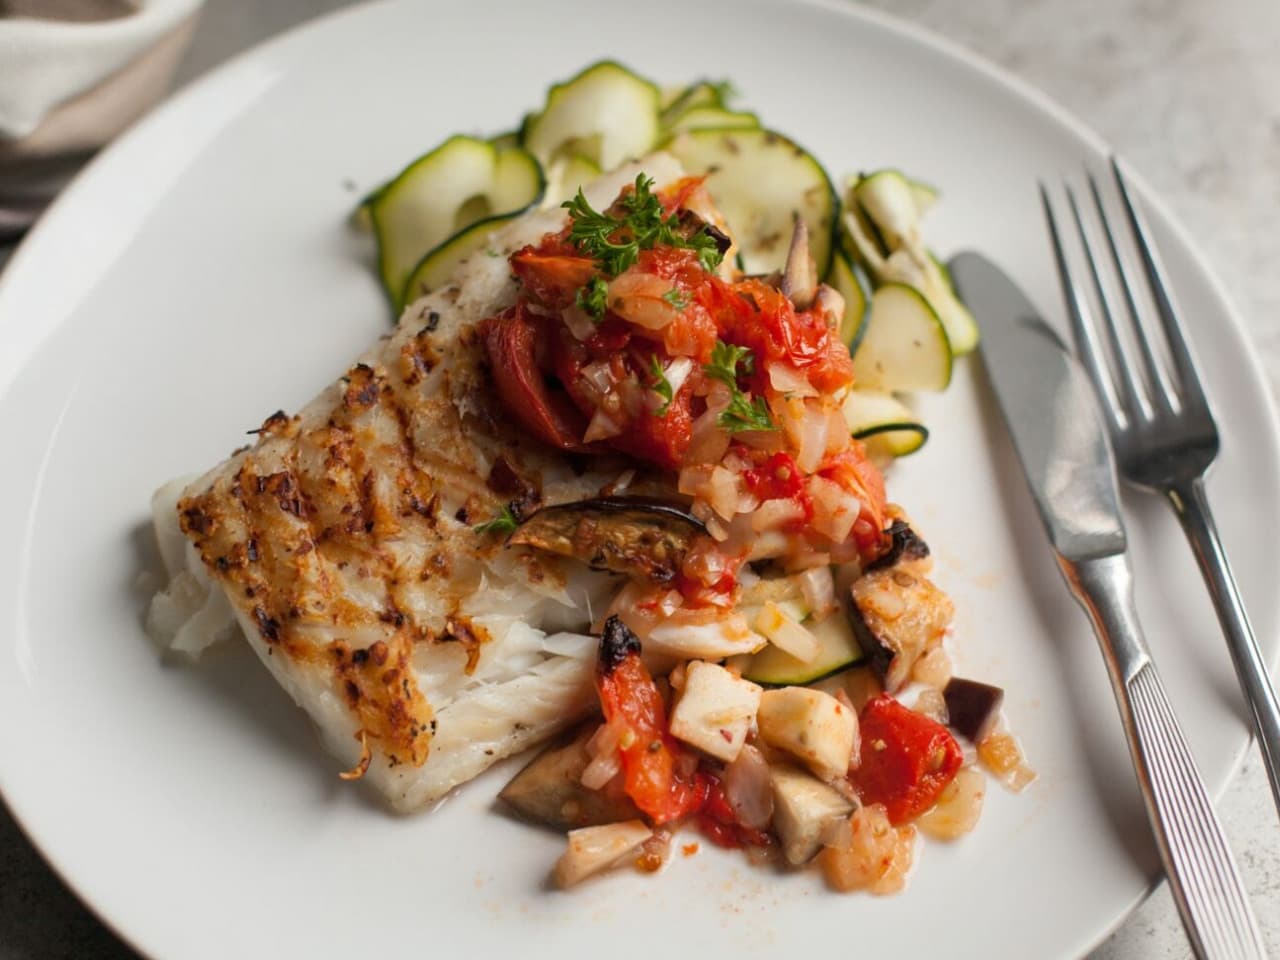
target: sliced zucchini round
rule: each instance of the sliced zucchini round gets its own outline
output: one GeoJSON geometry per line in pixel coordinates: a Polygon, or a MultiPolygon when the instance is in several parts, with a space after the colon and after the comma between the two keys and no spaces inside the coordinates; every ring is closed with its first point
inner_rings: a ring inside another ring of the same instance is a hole
{"type": "Polygon", "coordinates": [[[853,667],[866,658],[845,615],[837,610],[818,623],[808,619],[803,624],[818,641],[818,653],[810,662],[803,662],[772,645],[767,646],[743,665],[742,676],[753,682],[769,687],[792,686],[810,684],[853,667]]]}
{"type": "Polygon", "coordinates": [[[919,243],[919,223],[921,212],[912,183],[899,170],[885,169],[861,177],[852,188],[852,198],[879,232],[886,255],[905,245],[914,245],[919,243]]]}
{"type": "Polygon", "coordinates": [[[523,146],[546,164],[561,155],[581,154],[602,170],[610,170],[629,158],[638,157],[651,150],[658,138],[660,92],[655,85],[613,61],[603,61],[586,68],[572,79],[551,87],[543,111],[527,118],[522,130],[523,146]]]}
{"type": "Polygon", "coordinates": [[[779,133],[765,129],[710,129],[688,130],[674,136],[666,146],[690,174],[707,174],[706,187],[728,224],[745,272],[764,275],[784,267],[793,230],[793,214],[799,213],[808,225],[810,249],[819,276],[825,276],[830,266],[838,200],[826,171],[812,155],[779,133]]]}
{"type": "Polygon", "coordinates": [[[937,313],[923,294],[913,287],[898,283],[885,283],[873,292],[865,333],[853,359],[855,384],[861,389],[887,391],[944,390],[950,381],[953,355],[946,331],[937,313]]]}
{"type": "Polygon", "coordinates": [[[490,217],[464,228],[425,254],[415,267],[405,285],[403,298],[406,305],[446,284],[462,262],[471,256],[482,252],[486,247],[486,242],[491,234],[520,216],[522,211],[490,217]]]}
{"type": "Polygon", "coordinates": [[[369,210],[378,246],[379,271],[385,288],[396,311],[403,307],[406,282],[422,256],[465,227],[488,217],[523,210],[541,198],[545,185],[540,165],[530,153],[519,147],[499,148],[488,141],[456,135],[418,159],[372,197],[369,210]]]}
{"type": "Polygon", "coordinates": [[[704,80],[681,88],[677,88],[664,92],[662,99],[660,120],[664,126],[668,126],[681,114],[690,109],[701,107],[727,108],[729,86],[726,82],[713,82],[704,80]]]}
{"type": "Polygon", "coordinates": [[[575,196],[579,188],[596,179],[602,172],[599,166],[591,159],[580,154],[569,154],[551,161],[546,168],[547,188],[543,203],[544,207],[559,207],[562,202],[575,196]]]}
{"type": "Polygon", "coordinates": [[[953,351],[957,355],[964,355],[975,349],[979,341],[979,330],[976,320],[965,304],[959,299],[947,268],[932,252],[928,252],[928,263],[925,268],[926,281],[929,291],[930,300],[947,330],[953,351]]]}
{"type": "Polygon", "coordinates": [[[928,431],[908,407],[890,394],[876,391],[855,390],[850,392],[843,404],[842,411],[852,436],[863,441],[871,453],[894,457],[905,456],[921,448],[928,437],[928,431]]]}
{"type": "Polygon", "coordinates": [[[864,288],[855,269],[844,251],[837,248],[834,252],[829,275],[826,281],[844,298],[845,308],[839,332],[841,341],[846,344],[851,355],[855,354],[866,326],[865,322],[868,302],[864,288]]]}
{"type": "Polygon", "coordinates": [[[672,133],[688,130],[707,129],[717,128],[722,129],[746,129],[759,128],[761,124],[756,114],[745,111],[735,111],[713,106],[701,106],[691,108],[678,115],[668,129],[672,133]]]}
{"type": "Polygon", "coordinates": [[[934,185],[919,180],[908,178],[919,215],[922,216],[939,200],[940,192],[934,185]]]}

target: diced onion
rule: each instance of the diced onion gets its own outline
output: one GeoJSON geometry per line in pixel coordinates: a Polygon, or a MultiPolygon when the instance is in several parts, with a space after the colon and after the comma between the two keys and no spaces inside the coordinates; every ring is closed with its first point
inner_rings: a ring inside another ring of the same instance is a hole
{"type": "Polygon", "coordinates": [[[712,471],[709,484],[708,499],[712,507],[725,520],[731,520],[737,511],[740,477],[720,466],[716,466],[712,471]]]}
{"type": "Polygon", "coordinates": [[[792,499],[772,499],[762,502],[751,516],[751,525],[753,530],[760,532],[780,529],[790,523],[804,518],[805,512],[803,505],[792,499]]]}
{"type": "Polygon", "coordinates": [[[587,364],[581,368],[581,376],[596,389],[601,396],[608,394],[617,382],[610,363],[605,359],[587,364]]]}
{"type": "Polygon", "coordinates": [[[693,360],[686,357],[679,357],[674,360],[666,367],[665,376],[674,394],[678,393],[694,368],[693,360]]]}
{"type": "Polygon", "coordinates": [[[842,452],[850,447],[852,441],[847,422],[839,404],[829,403],[826,410],[828,421],[826,451],[827,455],[842,452]]]}
{"type": "Polygon", "coordinates": [[[710,479],[714,468],[705,462],[683,467],[678,476],[678,492],[686,496],[699,497],[705,498],[706,491],[709,489],[710,479]]]}
{"type": "Polygon", "coordinates": [[[765,636],[777,647],[803,663],[809,663],[815,658],[819,650],[818,640],[811,632],[793,620],[776,604],[771,601],[765,603],[754,623],[754,628],[765,636]]]}
{"type": "Polygon", "coordinates": [[[806,489],[813,503],[812,527],[835,543],[842,543],[848,538],[861,509],[860,500],[835,482],[819,476],[811,476],[806,481],[806,489]]]}
{"type": "Polygon", "coordinates": [[[799,576],[801,591],[814,617],[818,620],[835,607],[835,591],[834,580],[829,566],[824,565],[810,568],[802,572],[799,576]]]}
{"type": "Polygon", "coordinates": [[[770,385],[774,391],[796,397],[815,397],[819,395],[818,391],[813,387],[805,376],[789,364],[774,361],[769,363],[768,370],[770,385]]]}
{"type": "Polygon", "coordinates": [[[825,284],[820,284],[817,290],[811,311],[823,317],[828,326],[833,329],[838,329],[842,322],[845,310],[845,304],[844,297],[832,287],[825,284]]]}
{"type": "Polygon", "coordinates": [[[680,317],[679,311],[662,297],[672,289],[670,281],[640,270],[632,269],[625,272],[610,282],[607,295],[609,308],[627,321],[649,330],[661,330],[680,317]]]}
{"type": "Polygon", "coordinates": [[[738,821],[749,828],[763,830],[768,826],[773,814],[773,799],[768,766],[759,750],[754,746],[748,744],[743,746],[736,759],[725,767],[724,784],[726,798],[738,821]]]}
{"type": "Polygon", "coordinates": [[[622,433],[622,426],[615,420],[602,407],[597,409],[591,420],[583,437],[583,443],[590,443],[597,440],[612,438],[622,433]]]}
{"type": "Polygon", "coordinates": [[[600,790],[621,771],[620,755],[616,752],[600,755],[591,761],[583,771],[580,779],[583,786],[592,790],[600,790]]]}
{"type": "Polygon", "coordinates": [[[685,454],[685,462],[691,464],[718,463],[728,450],[731,440],[730,434],[718,425],[719,411],[709,408],[692,423],[690,443],[685,454]]]}
{"type": "Polygon", "coordinates": [[[575,304],[567,307],[561,313],[562,320],[573,336],[579,341],[586,341],[595,335],[597,329],[596,325],[588,314],[575,304]]]}
{"type": "Polygon", "coordinates": [[[816,470],[824,457],[827,445],[828,421],[826,411],[818,401],[808,401],[798,398],[786,398],[781,406],[783,427],[795,451],[796,464],[802,472],[809,474],[816,470]]]}

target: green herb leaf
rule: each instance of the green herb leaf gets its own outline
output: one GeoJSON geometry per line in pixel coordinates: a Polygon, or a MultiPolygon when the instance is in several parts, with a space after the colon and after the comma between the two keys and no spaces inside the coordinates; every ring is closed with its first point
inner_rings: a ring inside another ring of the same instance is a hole
{"type": "Polygon", "coordinates": [[[641,172],[636,179],[633,191],[619,200],[622,216],[594,211],[580,188],[576,196],[561,205],[569,211],[571,222],[569,239],[578,250],[596,260],[607,275],[617,276],[636,262],[640,252],[661,245],[695,250],[705,269],[714,269],[722,258],[714,238],[703,227],[687,239],[678,234],[679,218],[677,214],[666,216],[660,199],[652,192],[653,180],[641,172]]]}
{"type": "Polygon", "coordinates": [[[607,300],[608,284],[601,276],[597,275],[579,290],[575,301],[577,306],[590,316],[598,324],[603,318],[607,308],[607,300]]]}
{"type": "Polygon", "coordinates": [[[688,304],[688,300],[684,293],[678,288],[673,287],[662,295],[662,299],[678,310],[683,310],[688,304]]]}
{"type": "Polygon", "coordinates": [[[707,375],[724,383],[736,392],[738,388],[738,377],[752,374],[754,370],[754,357],[752,351],[746,347],[730,344],[718,340],[712,349],[711,362],[703,367],[707,375]],[[739,364],[743,365],[740,373],[738,369],[739,364]]]}
{"type": "Polygon", "coordinates": [[[665,417],[674,396],[673,388],[666,376],[665,368],[657,355],[652,354],[650,364],[650,371],[656,381],[649,387],[664,400],[663,404],[656,410],[654,415],[659,418],[665,417]]]}
{"type": "Polygon", "coordinates": [[[746,394],[740,392],[735,394],[730,404],[717,418],[718,425],[731,432],[750,431],[762,431],[775,429],[766,401],[763,397],[757,397],[749,401],[746,394]]]}
{"type": "Polygon", "coordinates": [[[487,534],[494,533],[503,534],[513,532],[519,525],[509,505],[504,505],[498,515],[486,522],[473,526],[473,532],[480,534],[487,534]]]}
{"type": "Polygon", "coordinates": [[[751,399],[738,387],[738,377],[749,375],[754,371],[754,357],[749,348],[717,341],[712,351],[711,362],[703,366],[704,374],[727,385],[732,392],[730,404],[717,418],[718,425],[732,432],[775,429],[766,400],[762,396],[751,399]]]}

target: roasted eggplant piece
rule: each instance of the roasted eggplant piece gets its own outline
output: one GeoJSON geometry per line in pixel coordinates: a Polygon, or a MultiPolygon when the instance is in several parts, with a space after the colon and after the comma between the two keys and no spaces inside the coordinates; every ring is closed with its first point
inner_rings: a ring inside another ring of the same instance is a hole
{"type": "Polygon", "coordinates": [[[586,746],[597,725],[593,721],[580,728],[565,742],[554,743],[531,761],[498,794],[499,798],[524,817],[562,830],[613,823],[638,818],[640,813],[625,794],[587,789],[581,784],[581,777],[590,760],[586,746]]]}
{"type": "Polygon", "coordinates": [[[770,774],[774,805],[773,827],[779,838],[784,857],[789,864],[797,866],[810,861],[821,849],[824,835],[835,821],[850,814],[854,805],[837,791],[805,771],[789,766],[771,767],[770,774]]]}
{"type": "Polygon", "coordinates": [[[953,677],[948,683],[943,693],[948,712],[949,726],[975,744],[979,743],[991,733],[997,720],[1004,694],[1001,688],[976,681],[957,677],[953,677]]]}
{"type": "Polygon", "coordinates": [[[854,634],[887,692],[894,693],[906,683],[916,660],[928,649],[940,641],[954,614],[954,606],[950,598],[925,577],[899,565],[866,573],[853,582],[849,591],[848,613],[854,634]]]}
{"type": "Polygon", "coordinates": [[[682,504],[648,497],[621,496],[598,498],[546,507],[535,512],[511,534],[508,544],[525,545],[581,560],[594,568],[605,569],[665,585],[673,582],[694,539],[705,532],[705,527],[682,504]]]}
{"type": "Polygon", "coordinates": [[[867,568],[867,572],[892,567],[904,559],[915,560],[927,558],[930,553],[927,543],[916,534],[906,522],[899,520],[894,520],[887,531],[891,539],[891,545],[888,551],[870,564],[867,568]]]}

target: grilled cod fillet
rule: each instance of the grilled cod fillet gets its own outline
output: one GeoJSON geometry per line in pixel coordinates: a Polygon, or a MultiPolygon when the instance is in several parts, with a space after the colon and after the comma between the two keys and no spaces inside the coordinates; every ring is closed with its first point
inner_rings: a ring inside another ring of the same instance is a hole
{"type": "MultiPolygon", "coordinates": [[[[533,212],[495,234],[488,244],[503,255],[471,257],[450,285],[408,306],[395,329],[294,417],[276,413],[264,423],[256,442],[194,481],[161,487],[154,502],[158,538],[172,581],[153,601],[150,626],[191,652],[212,635],[234,633],[233,620],[277,681],[313,719],[332,754],[379,790],[397,811],[419,809],[498,761],[551,735],[591,708],[595,642],[580,633],[605,606],[617,584],[610,575],[542,554],[501,547],[503,537],[475,533],[473,526],[494,516],[512,496],[490,489],[491,474],[538,488],[545,504],[589,497],[618,476],[626,464],[597,462],[584,473],[510,423],[488,381],[485,353],[476,325],[513,303],[517,292],[506,255],[564,224],[562,210],[533,212]]],[[[681,175],[677,161],[660,153],[600,178],[584,191],[593,205],[604,209],[642,169],[660,185],[681,175]]]]}

